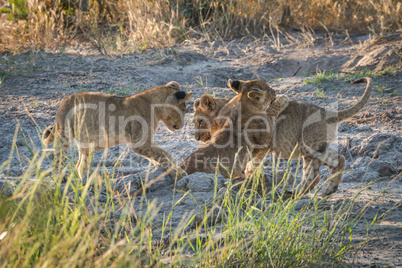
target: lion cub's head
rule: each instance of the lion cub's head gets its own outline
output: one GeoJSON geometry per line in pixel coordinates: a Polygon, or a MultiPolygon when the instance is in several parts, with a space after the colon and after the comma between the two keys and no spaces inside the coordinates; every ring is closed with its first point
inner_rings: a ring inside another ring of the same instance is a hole
{"type": "Polygon", "coordinates": [[[161,113],[161,119],[166,126],[167,126],[170,131],[174,131],[180,129],[184,126],[184,120],[185,116],[186,106],[185,102],[189,100],[192,95],[191,91],[189,92],[181,91],[178,83],[173,81],[168,83],[165,87],[169,89],[170,93],[166,98],[161,108],[160,115],[161,113]]]}
{"type": "Polygon", "coordinates": [[[274,102],[276,98],[275,91],[265,82],[261,80],[250,80],[246,81],[240,80],[234,80],[228,79],[228,85],[235,93],[239,94],[239,101],[243,107],[253,108],[257,111],[267,110],[270,104],[274,102]]]}
{"type": "MultiPolygon", "coordinates": [[[[224,105],[234,106],[236,102],[227,100],[222,98],[213,98],[209,95],[205,95],[198,99],[194,103],[195,114],[194,118],[195,128],[195,139],[203,142],[207,142],[215,132],[222,128],[222,122],[217,122],[218,113],[223,117],[227,116],[233,107],[228,107],[224,105]],[[225,109],[226,113],[219,113],[225,109]]],[[[235,97],[241,104],[252,108],[256,111],[266,110],[273,101],[275,101],[275,91],[264,82],[260,80],[253,80],[245,81],[228,79],[228,86],[240,96],[235,97]]]]}
{"type": "Polygon", "coordinates": [[[202,97],[195,100],[194,105],[194,109],[195,113],[194,117],[195,131],[195,139],[204,142],[208,141],[212,137],[210,136],[222,127],[217,124],[216,120],[215,120],[219,112],[223,106],[227,104],[229,100],[222,98],[213,98],[208,95],[203,95],[202,97]]]}

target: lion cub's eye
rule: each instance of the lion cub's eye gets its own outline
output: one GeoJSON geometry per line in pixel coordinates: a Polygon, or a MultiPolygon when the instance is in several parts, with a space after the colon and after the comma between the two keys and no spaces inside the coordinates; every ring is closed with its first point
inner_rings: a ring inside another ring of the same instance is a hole
{"type": "Polygon", "coordinates": [[[203,121],[202,120],[198,120],[198,126],[201,127],[203,121]]]}

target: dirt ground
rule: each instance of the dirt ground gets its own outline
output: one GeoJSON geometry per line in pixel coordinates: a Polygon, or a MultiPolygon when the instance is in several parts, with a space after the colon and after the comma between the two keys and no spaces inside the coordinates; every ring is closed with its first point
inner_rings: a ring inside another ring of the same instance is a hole
{"type": "MultiPolygon", "coordinates": [[[[86,91],[130,95],[174,80],[178,82],[184,90],[193,90],[193,98],[189,104],[185,128],[172,133],[161,123],[154,140],[180,163],[202,144],[194,139],[192,101],[206,93],[221,97],[231,98],[235,95],[226,85],[229,78],[246,79],[264,79],[280,94],[286,94],[293,99],[316,104],[334,110],[349,107],[363,94],[365,85],[351,85],[343,80],[349,73],[361,69],[382,70],[390,65],[400,67],[402,47],[402,38],[400,33],[374,39],[369,36],[318,35],[308,36],[295,32],[290,34],[293,38],[282,38],[280,49],[272,41],[247,39],[228,41],[198,41],[188,42],[169,48],[150,50],[140,53],[107,56],[99,54],[96,49],[83,45],[50,51],[37,51],[15,56],[0,55],[0,67],[2,79],[0,86],[0,163],[8,159],[16,126],[20,124],[24,132],[30,136],[37,148],[41,150],[40,131],[52,124],[60,101],[69,95],[86,91]],[[315,72],[338,72],[345,77],[317,84],[305,84],[305,80],[313,80],[315,72]]],[[[347,158],[346,172],[337,192],[327,202],[334,204],[349,198],[368,183],[382,177],[359,196],[356,204],[363,207],[374,200],[364,217],[367,222],[393,208],[381,222],[375,226],[370,240],[356,256],[354,262],[358,266],[402,267],[402,176],[397,177],[402,173],[402,71],[394,68],[392,70],[373,77],[375,88],[369,103],[352,119],[340,124],[337,143],[332,145],[347,158]],[[384,189],[384,196],[377,198],[384,189]]],[[[130,182],[134,192],[140,185],[140,179],[149,166],[147,160],[129,151],[127,145],[112,147],[106,160],[101,160],[102,151],[95,154],[94,164],[104,161],[104,166],[111,171],[118,157],[125,153],[115,181],[116,189],[122,189],[122,182],[130,182]]],[[[206,174],[194,174],[179,180],[176,185],[184,190],[191,189],[196,201],[202,204],[213,198],[213,184],[206,174]]],[[[172,196],[173,181],[168,177],[149,188],[147,199],[158,198],[161,210],[155,221],[162,221],[163,211],[168,211],[181,195],[172,196]]],[[[14,154],[10,170],[1,170],[3,182],[8,172],[11,179],[16,181],[26,166],[25,158],[33,157],[21,138],[18,142],[18,154],[14,154]]],[[[199,210],[193,199],[185,198],[175,208],[175,224],[179,225],[182,217],[189,217],[199,210]]],[[[356,243],[365,239],[363,227],[353,238],[356,243]]],[[[329,171],[322,167],[322,180],[329,176],[329,171]]],[[[223,189],[225,180],[219,176],[219,187],[223,189]]],[[[150,177],[160,174],[160,170],[155,170],[150,177]]],[[[42,169],[50,168],[50,164],[46,162],[42,169]]],[[[270,170],[269,157],[266,172],[270,170]]]]}

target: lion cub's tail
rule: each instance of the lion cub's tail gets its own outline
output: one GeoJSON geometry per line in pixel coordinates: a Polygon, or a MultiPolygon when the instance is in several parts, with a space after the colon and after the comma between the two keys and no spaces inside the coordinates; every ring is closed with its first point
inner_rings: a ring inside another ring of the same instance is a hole
{"type": "Polygon", "coordinates": [[[42,142],[47,146],[53,142],[55,138],[54,135],[54,126],[49,126],[43,131],[42,138],[42,142]]]}
{"type": "Polygon", "coordinates": [[[328,123],[333,123],[342,121],[347,119],[351,117],[361,110],[368,101],[371,95],[371,94],[373,87],[372,83],[372,79],[368,77],[363,77],[352,82],[351,84],[355,84],[362,83],[366,82],[367,84],[365,91],[363,95],[357,103],[353,106],[347,109],[338,112],[337,116],[329,119],[330,122],[328,123]]]}

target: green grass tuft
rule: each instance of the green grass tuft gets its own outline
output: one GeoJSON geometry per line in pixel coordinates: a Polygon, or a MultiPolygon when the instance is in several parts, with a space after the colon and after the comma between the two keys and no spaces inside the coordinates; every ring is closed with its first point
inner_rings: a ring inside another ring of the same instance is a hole
{"type": "Polygon", "coordinates": [[[369,77],[373,78],[378,77],[390,75],[392,76],[396,76],[398,71],[396,67],[392,66],[388,66],[381,70],[374,70],[368,69],[366,68],[359,71],[353,72],[355,73],[350,73],[344,76],[344,81],[349,82],[351,82],[357,79],[364,77],[369,77]]]}
{"type": "Polygon", "coordinates": [[[324,92],[325,91],[319,90],[321,89],[316,89],[315,92],[316,97],[319,98],[325,98],[326,96],[324,92]]]}
{"type": "Polygon", "coordinates": [[[327,72],[323,71],[324,72],[319,72],[315,74],[313,79],[308,79],[304,81],[304,85],[312,84],[320,86],[324,83],[326,82],[330,82],[338,78],[339,76],[339,74],[335,72],[331,71],[327,72]]]}

